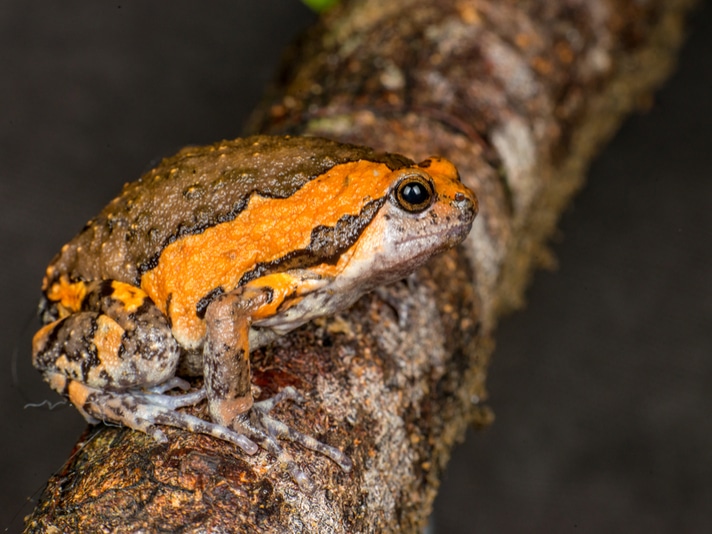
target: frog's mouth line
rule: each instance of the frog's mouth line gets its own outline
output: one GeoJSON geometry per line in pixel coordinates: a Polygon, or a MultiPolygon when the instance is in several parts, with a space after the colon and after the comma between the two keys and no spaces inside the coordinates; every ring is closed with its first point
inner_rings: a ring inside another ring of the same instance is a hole
{"type": "Polygon", "coordinates": [[[439,232],[430,233],[422,235],[414,236],[396,242],[397,246],[408,244],[424,240],[441,239],[448,241],[453,238],[457,238],[464,239],[469,233],[471,231],[472,223],[466,224],[451,227],[439,232]]]}

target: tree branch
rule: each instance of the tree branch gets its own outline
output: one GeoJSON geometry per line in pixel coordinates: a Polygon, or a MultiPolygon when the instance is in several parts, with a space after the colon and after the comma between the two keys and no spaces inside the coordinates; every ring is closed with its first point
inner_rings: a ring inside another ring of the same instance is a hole
{"type": "MultiPolygon", "coordinates": [[[[253,354],[255,380],[266,398],[290,383],[305,394],[306,403],[279,405],[277,415],[296,428],[307,430],[349,454],[356,467],[347,475],[327,459],[297,447],[289,447],[296,460],[308,470],[318,489],[305,495],[266,453],[248,457],[224,441],[167,429],[169,444],[157,444],[145,435],[120,428],[98,427],[60,474],[52,477],[25,531],[180,530],[262,532],[308,531],[331,532],[417,531],[425,526],[449,452],[470,423],[486,424],[492,419],[486,405],[485,375],[498,316],[521,303],[531,269],[550,260],[544,244],[597,148],[668,73],[681,38],[682,19],[693,3],[687,0],[573,2],[569,0],[516,2],[449,0],[395,0],[391,2],[351,1],[330,12],[289,55],[278,84],[251,122],[252,131],[321,135],[403,153],[419,160],[436,153],[452,159],[480,199],[480,215],[465,246],[437,259],[410,279],[367,296],[346,313],[313,323],[253,354]]],[[[204,405],[193,412],[206,418],[204,405]]]]}

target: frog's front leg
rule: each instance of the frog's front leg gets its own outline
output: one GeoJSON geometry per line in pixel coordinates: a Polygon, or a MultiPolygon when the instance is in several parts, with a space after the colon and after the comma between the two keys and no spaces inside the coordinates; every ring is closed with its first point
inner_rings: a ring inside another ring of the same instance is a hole
{"type": "Polygon", "coordinates": [[[271,399],[255,403],[251,393],[251,378],[249,358],[249,333],[251,322],[255,319],[276,313],[287,292],[275,291],[274,287],[269,288],[248,285],[221,296],[211,303],[206,312],[206,339],[204,347],[204,378],[210,413],[215,421],[247,436],[276,457],[290,472],[303,489],[310,489],[309,479],[278,442],[278,438],[290,440],[327,456],[347,471],[351,469],[351,460],[339,450],[291,428],[268,414],[274,405],[284,399],[301,400],[301,396],[292,387],[286,388],[271,399]]]}
{"type": "Polygon", "coordinates": [[[171,332],[167,319],[141,289],[121,282],[107,280],[85,284],[82,298],[74,304],[70,314],[41,328],[33,338],[33,363],[53,389],[67,397],[90,423],[120,424],[148,434],[158,441],[165,441],[165,436],[156,425],[167,425],[207,434],[232,442],[250,453],[256,452],[257,446],[244,436],[221,426],[178,411],[182,407],[196,404],[205,398],[204,390],[178,395],[164,395],[165,391],[176,387],[187,389],[190,384],[174,376],[181,351],[171,332]]]}

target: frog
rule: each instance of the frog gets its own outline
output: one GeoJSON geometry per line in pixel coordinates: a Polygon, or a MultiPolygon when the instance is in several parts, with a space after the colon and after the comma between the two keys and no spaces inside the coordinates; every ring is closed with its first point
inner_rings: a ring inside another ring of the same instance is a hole
{"type": "Polygon", "coordinates": [[[161,444],[168,440],[162,427],[172,427],[230,442],[251,456],[263,448],[288,470],[300,488],[311,489],[309,478],[281,443],[289,440],[330,458],[347,473],[353,466],[350,457],[339,449],[286,425],[270,413],[276,404],[286,399],[300,401],[303,395],[290,385],[266,400],[254,400],[250,353],[312,320],[344,311],[365,293],[408,276],[431,257],[461,243],[469,233],[478,209],[477,197],[462,181],[455,166],[445,158],[434,156],[418,163],[404,156],[317,137],[261,135],[184,148],[130,184],[58,252],[45,271],[39,310],[43,325],[32,340],[32,361],[50,387],[68,400],[91,425],[103,422],[143,432],[161,444]],[[207,400],[209,420],[183,410],[207,400]],[[186,378],[203,375],[202,386],[194,390],[186,378]]]}

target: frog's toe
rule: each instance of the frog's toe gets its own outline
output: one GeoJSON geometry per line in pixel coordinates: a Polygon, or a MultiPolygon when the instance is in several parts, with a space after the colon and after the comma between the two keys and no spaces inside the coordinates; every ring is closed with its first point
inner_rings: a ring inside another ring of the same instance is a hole
{"type": "Polygon", "coordinates": [[[157,405],[171,410],[175,410],[182,407],[193,406],[205,399],[206,395],[205,389],[202,388],[193,392],[179,395],[165,395],[157,393],[153,393],[152,390],[147,391],[137,390],[132,393],[135,398],[142,400],[147,404],[157,405]]]}
{"type": "Polygon", "coordinates": [[[250,455],[255,454],[258,450],[258,445],[243,433],[234,430],[218,424],[209,422],[191,415],[171,410],[159,409],[154,420],[156,423],[183,429],[191,432],[209,435],[221,440],[234,444],[250,455]]]}
{"type": "Polygon", "coordinates": [[[259,402],[248,413],[237,416],[232,426],[239,432],[247,434],[265,450],[276,458],[279,465],[288,471],[293,479],[305,493],[313,493],[314,486],[311,480],[304,470],[297,464],[289,453],[278,442],[274,422],[286,428],[286,426],[269,416],[258,406],[259,402]]]}
{"type": "Polygon", "coordinates": [[[171,390],[177,388],[183,391],[188,391],[191,387],[190,383],[186,380],[179,377],[174,377],[158,385],[146,389],[153,393],[161,394],[171,390]]]}
{"type": "Polygon", "coordinates": [[[144,428],[142,430],[155,441],[158,443],[167,443],[168,439],[164,432],[155,426],[150,424],[146,423],[144,428]]]}
{"type": "Polygon", "coordinates": [[[351,471],[352,465],[350,458],[338,449],[320,441],[311,436],[295,430],[267,413],[278,403],[286,399],[294,400],[299,402],[303,400],[302,396],[292,387],[287,387],[268,400],[256,402],[248,413],[238,416],[233,423],[233,428],[248,435],[264,449],[276,457],[281,465],[285,466],[302,489],[308,489],[312,486],[306,474],[292,459],[291,455],[279,444],[278,439],[288,440],[299,444],[306,448],[327,456],[346,472],[351,471]]]}
{"type": "Polygon", "coordinates": [[[304,397],[296,389],[291,386],[287,386],[272,397],[268,399],[254,403],[253,406],[259,410],[266,412],[270,411],[278,404],[285,400],[290,400],[300,404],[304,402],[304,397]]]}
{"type": "Polygon", "coordinates": [[[306,448],[322,454],[330,458],[341,467],[344,471],[349,472],[352,467],[352,463],[349,457],[338,449],[322,442],[307,434],[298,431],[290,427],[281,421],[268,415],[262,407],[262,402],[255,404],[252,411],[260,417],[262,426],[273,436],[300,444],[306,448]]]}

